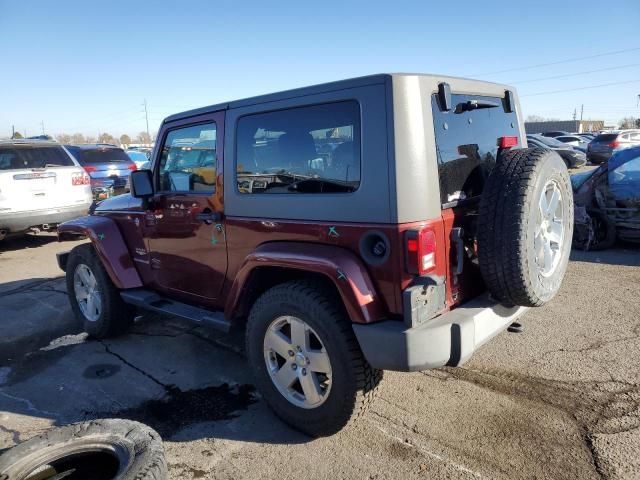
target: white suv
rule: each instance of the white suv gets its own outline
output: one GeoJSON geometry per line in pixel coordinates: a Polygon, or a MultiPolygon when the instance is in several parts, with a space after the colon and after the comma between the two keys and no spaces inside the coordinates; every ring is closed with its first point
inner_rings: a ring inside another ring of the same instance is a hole
{"type": "Polygon", "coordinates": [[[71,155],[58,142],[37,140],[10,140],[0,142],[0,241],[9,235],[19,234],[32,230],[50,230],[60,223],[86,214],[92,202],[92,196],[89,176],[71,155]]]}

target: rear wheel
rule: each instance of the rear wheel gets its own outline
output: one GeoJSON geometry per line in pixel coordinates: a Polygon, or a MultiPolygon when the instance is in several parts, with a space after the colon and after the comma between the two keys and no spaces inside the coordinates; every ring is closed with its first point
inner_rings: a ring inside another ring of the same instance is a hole
{"type": "Polygon", "coordinates": [[[83,323],[84,330],[93,338],[105,338],[114,336],[124,333],[132,323],[135,315],[135,309],[123,302],[118,289],[113,284],[91,244],[84,244],[74,248],[69,255],[66,271],[66,278],[67,290],[74,315],[83,323]]]}
{"type": "Polygon", "coordinates": [[[289,282],[274,287],[261,296],[254,305],[249,316],[246,339],[248,359],[253,370],[258,388],[269,405],[281,419],[296,429],[313,436],[321,436],[333,434],[362,415],[370,405],[382,375],[382,371],[373,369],[365,360],[356,340],[349,320],[334,295],[313,284],[305,282],[289,282]]]}
{"type": "Polygon", "coordinates": [[[501,156],[488,179],[481,199],[478,223],[478,254],[481,272],[492,296],[505,304],[527,306],[539,306],[549,301],[558,291],[566,270],[570,253],[573,223],[573,196],[567,169],[562,159],[554,151],[539,149],[520,149],[507,152],[501,156]]]}

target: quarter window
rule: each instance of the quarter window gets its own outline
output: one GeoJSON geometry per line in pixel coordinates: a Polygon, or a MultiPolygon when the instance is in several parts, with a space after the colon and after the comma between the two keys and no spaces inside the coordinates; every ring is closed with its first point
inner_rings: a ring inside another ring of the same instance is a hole
{"type": "Polygon", "coordinates": [[[360,183],[360,116],[358,102],[346,101],[243,116],[238,122],[236,156],[237,187],[241,193],[345,193],[356,191],[360,183]]]}
{"type": "Polygon", "coordinates": [[[206,123],[208,124],[195,125],[170,131],[167,136],[162,148],[159,168],[160,186],[161,191],[187,191],[210,192],[215,191],[216,171],[216,123],[206,123]]]}

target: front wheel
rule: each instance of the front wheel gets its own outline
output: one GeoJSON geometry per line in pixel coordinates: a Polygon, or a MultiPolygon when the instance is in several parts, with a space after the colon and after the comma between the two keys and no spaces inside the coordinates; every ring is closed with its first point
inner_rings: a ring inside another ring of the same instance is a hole
{"type": "Polygon", "coordinates": [[[84,329],[91,337],[100,339],[114,336],[124,333],[132,323],[135,315],[135,309],[123,301],[118,290],[111,280],[91,244],[84,244],[76,247],[70,252],[66,270],[66,278],[67,290],[72,309],[75,315],[83,324],[84,329]]]}
{"type": "Polygon", "coordinates": [[[254,373],[257,386],[268,404],[281,419],[296,429],[312,436],[323,436],[335,433],[361,416],[370,404],[383,371],[373,369],[364,358],[355,338],[350,322],[334,295],[311,283],[303,282],[289,282],[274,287],[261,296],[252,308],[248,321],[246,338],[248,359],[254,373]]]}

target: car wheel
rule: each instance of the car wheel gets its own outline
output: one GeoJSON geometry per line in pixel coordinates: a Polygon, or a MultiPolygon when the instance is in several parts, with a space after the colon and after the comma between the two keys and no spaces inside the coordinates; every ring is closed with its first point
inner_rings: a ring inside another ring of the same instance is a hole
{"type": "Polygon", "coordinates": [[[114,336],[124,333],[132,323],[135,315],[135,309],[123,301],[118,290],[109,277],[91,244],[84,244],[74,248],[69,255],[66,271],[66,279],[67,289],[72,309],[76,317],[82,322],[84,329],[91,337],[100,339],[114,336]]]}
{"type": "Polygon", "coordinates": [[[22,480],[76,478],[90,479],[147,480],[162,480],[167,478],[167,468],[161,438],[154,430],[138,422],[120,419],[105,419],[85,422],[52,429],[10,449],[0,456],[0,479],[22,480]]]}
{"type": "Polygon", "coordinates": [[[249,362],[254,372],[256,384],[268,404],[282,420],[296,429],[312,436],[323,436],[333,434],[357,419],[368,409],[382,376],[382,371],[373,369],[366,361],[359,347],[350,322],[336,296],[314,284],[305,282],[288,282],[271,288],[258,299],[252,308],[247,325],[246,346],[249,362]]]}
{"type": "Polygon", "coordinates": [[[573,235],[572,244],[573,248],[579,249],[587,251],[604,250],[612,247],[616,241],[616,228],[614,223],[607,217],[606,213],[600,210],[596,209],[587,208],[581,222],[576,218],[573,235]]]}
{"type": "Polygon", "coordinates": [[[506,305],[539,306],[549,301],[558,291],[566,270],[570,254],[573,224],[573,196],[569,176],[563,160],[553,151],[533,148],[514,150],[502,155],[488,178],[480,203],[478,225],[478,254],[481,273],[492,296],[506,305]]]}

